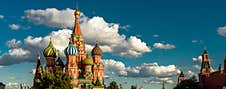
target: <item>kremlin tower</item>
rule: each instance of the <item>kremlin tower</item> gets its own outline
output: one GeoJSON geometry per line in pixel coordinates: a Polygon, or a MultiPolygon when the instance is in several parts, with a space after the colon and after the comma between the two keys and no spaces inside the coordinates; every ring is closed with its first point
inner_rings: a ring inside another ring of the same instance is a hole
{"type": "Polygon", "coordinates": [[[185,80],[185,77],[183,72],[182,70],[178,78],[178,85],[183,81],[185,80]]]}
{"type": "Polygon", "coordinates": [[[219,70],[217,70],[214,72],[211,71],[210,62],[208,54],[205,48],[203,55],[202,56],[202,62],[200,71],[199,75],[199,79],[200,85],[202,89],[223,89],[224,86],[226,86],[226,57],[224,60],[224,68],[222,71],[221,67],[221,63],[220,65],[218,69],[219,70]]]}
{"type": "MultiPolygon", "coordinates": [[[[64,49],[64,53],[66,57],[66,64],[61,60],[59,56],[59,52],[53,45],[51,37],[50,36],[50,40],[49,44],[44,50],[43,54],[46,60],[46,62],[45,71],[46,71],[53,74],[57,71],[62,71],[65,73],[69,74],[71,82],[72,88],[75,89],[104,89],[104,66],[101,59],[102,55],[102,51],[100,47],[99,48],[99,44],[97,41],[95,47],[92,49],[91,54],[91,58],[89,55],[85,50],[85,44],[84,39],[82,35],[79,22],[80,12],[77,8],[75,12],[74,11],[75,19],[74,28],[70,38],[69,37],[69,42],[68,46],[64,49]]],[[[42,66],[40,60],[40,56],[38,56],[38,60],[34,79],[34,83],[33,88],[36,89],[38,82],[36,81],[42,80],[42,72],[43,74],[42,66]]]]}
{"type": "Polygon", "coordinates": [[[209,76],[209,75],[211,71],[210,64],[209,56],[206,49],[204,49],[204,51],[202,55],[202,62],[200,71],[200,75],[205,76],[209,76]]]}

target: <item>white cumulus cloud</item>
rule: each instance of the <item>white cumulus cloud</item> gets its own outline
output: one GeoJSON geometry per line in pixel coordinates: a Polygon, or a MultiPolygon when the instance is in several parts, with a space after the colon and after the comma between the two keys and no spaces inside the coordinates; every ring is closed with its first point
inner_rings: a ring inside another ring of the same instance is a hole
{"type": "Polygon", "coordinates": [[[222,27],[219,27],[217,31],[218,34],[222,36],[226,37],[226,26],[222,27]]]}
{"type": "MultiPolygon", "coordinates": [[[[131,36],[127,37],[123,34],[119,34],[119,24],[106,22],[103,17],[95,16],[91,18],[89,18],[82,13],[81,14],[80,20],[81,30],[86,43],[85,45],[86,47],[86,51],[89,52],[91,51],[97,41],[99,41],[101,49],[104,51],[102,52],[108,52],[113,54],[116,55],[128,57],[138,57],[145,53],[150,52],[152,51],[150,47],[144,42],[140,39],[135,36],[131,36]]],[[[53,43],[55,48],[56,47],[60,52],[61,56],[64,56],[63,51],[65,49],[68,44],[68,37],[69,39],[72,32],[71,28],[74,26],[74,15],[73,17],[74,10],[68,8],[63,10],[59,10],[54,8],[48,8],[44,10],[38,9],[40,10],[36,10],[30,9],[31,10],[26,10],[25,13],[24,19],[28,19],[27,20],[36,24],[42,24],[51,27],[66,28],[68,29],[63,29],[51,32],[53,43]]],[[[25,51],[30,54],[28,55],[23,55],[27,57],[25,58],[16,58],[18,63],[26,61],[34,62],[36,58],[36,56],[38,52],[42,52],[49,42],[50,35],[45,35],[47,36],[39,37],[27,36],[24,40],[23,42],[18,41],[14,40],[8,41],[8,44],[14,44],[13,46],[11,45],[7,45],[11,47],[13,47],[9,50],[14,50],[15,44],[22,44],[21,47],[17,48],[25,51]]],[[[14,63],[4,61],[5,60],[12,58],[15,58],[8,54],[12,53],[9,51],[0,56],[0,61],[3,61],[2,65],[6,64],[7,65],[14,64],[14,63]]],[[[15,23],[12,27],[17,27],[13,29],[19,29],[15,23]]]]}
{"type": "Polygon", "coordinates": [[[161,49],[166,49],[167,50],[176,48],[176,46],[171,44],[166,43],[168,44],[160,43],[154,43],[153,46],[154,48],[161,49]]]}
{"type": "Polygon", "coordinates": [[[154,34],[153,36],[152,34],[152,37],[157,38],[160,36],[158,34],[154,34]]]}
{"type": "Polygon", "coordinates": [[[123,75],[123,76],[127,75],[127,73],[126,69],[125,64],[120,61],[116,61],[112,59],[107,59],[109,60],[103,60],[103,64],[106,66],[104,66],[106,71],[104,71],[108,74],[112,74],[123,75]]]}
{"type": "Polygon", "coordinates": [[[192,59],[195,64],[201,64],[202,62],[202,56],[198,56],[196,59],[195,57],[193,58],[192,59]]]}
{"type": "Polygon", "coordinates": [[[22,43],[19,39],[18,42],[15,38],[6,42],[7,47],[12,48],[16,48],[20,46],[21,46],[22,43]]]}
{"type": "Polygon", "coordinates": [[[164,66],[158,65],[158,63],[154,62],[156,63],[144,63],[138,66],[132,67],[125,67],[125,64],[119,61],[117,61],[110,59],[112,60],[103,60],[103,62],[105,66],[105,70],[109,72],[108,73],[114,72],[114,73],[119,75],[119,76],[136,77],[149,77],[153,76],[160,77],[169,77],[177,75],[178,71],[179,72],[181,71],[174,65],[170,65],[164,66]]]}
{"type": "Polygon", "coordinates": [[[25,11],[26,16],[24,17],[26,18],[30,21],[36,24],[41,24],[52,27],[59,27],[61,28],[72,27],[74,26],[73,21],[74,23],[74,15],[73,17],[74,10],[68,8],[63,10],[59,10],[55,8],[48,8],[44,10],[39,9],[37,10],[32,9],[28,10],[25,11]]]}
{"type": "Polygon", "coordinates": [[[29,59],[31,52],[30,51],[20,48],[12,48],[14,49],[10,49],[7,53],[4,53],[4,54],[0,56],[0,65],[8,65],[15,64],[28,61],[32,61],[29,59]]]}
{"type": "MultiPolygon", "coordinates": [[[[81,14],[80,18],[81,30],[86,41],[86,44],[89,50],[95,43],[98,40],[105,51],[106,52],[110,52],[117,55],[124,56],[133,56],[137,57],[147,52],[151,52],[151,48],[147,46],[147,44],[140,39],[135,36],[126,37],[124,34],[119,34],[119,28],[122,27],[130,27],[129,25],[123,26],[118,25],[120,24],[114,23],[109,23],[105,21],[103,17],[95,16],[91,18],[89,18],[82,13],[81,14]],[[131,41],[135,41],[139,43],[131,43],[131,41]]],[[[59,10],[55,8],[48,8],[44,10],[35,10],[31,9],[25,11],[25,18],[34,23],[39,24],[43,24],[50,27],[70,28],[74,27],[74,15],[73,17],[74,10],[68,8],[63,10],[59,10]]]]}
{"type": "Polygon", "coordinates": [[[20,27],[20,25],[16,24],[10,24],[9,27],[13,30],[18,30],[20,27]]]}
{"type": "Polygon", "coordinates": [[[4,15],[0,15],[0,19],[4,19],[4,15]]]}
{"type": "Polygon", "coordinates": [[[195,74],[196,73],[190,70],[188,71],[187,72],[187,73],[189,76],[190,77],[197,75],[195,74]]]}

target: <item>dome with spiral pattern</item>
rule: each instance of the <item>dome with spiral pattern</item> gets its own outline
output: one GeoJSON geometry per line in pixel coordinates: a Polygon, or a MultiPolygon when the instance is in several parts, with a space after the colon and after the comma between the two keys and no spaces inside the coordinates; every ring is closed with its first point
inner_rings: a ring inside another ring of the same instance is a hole
{"type": "Polygon", "coordinates": [[[77,55],[78,51],[76,47],[75,48],[72,42],[71,43],[70,41],[68,46],[64,51],[65,55],[77,55]]]}
{"type": "Polygon", "coordinates": [[[45,48],[43,53],[45,57],[55,57],[59,56],[59,53],[57,49],[55,48],[54,47],[52,43],[51,38],[50,39],[49,45],[45,48]]]}

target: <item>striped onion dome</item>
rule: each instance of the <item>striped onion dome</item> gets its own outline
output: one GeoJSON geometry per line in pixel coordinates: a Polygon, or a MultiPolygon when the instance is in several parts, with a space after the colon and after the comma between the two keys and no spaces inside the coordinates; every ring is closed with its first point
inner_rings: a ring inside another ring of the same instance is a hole
{"type": "Polygon", "coordinates": [[[54,47],[52,43],[51,38],[50,39],[49,45],[45,48],[43,53],[45,57],[55,57],[59,56],[59,53],[57,49],[55,48],[54,47]]]}
{"type": "Polygon", "coordinates": [[[75,48],[73,44],[70,40],[68,47],[64,50],[65,55],[77,55],[78,51],[76,47],[75,48]]]}

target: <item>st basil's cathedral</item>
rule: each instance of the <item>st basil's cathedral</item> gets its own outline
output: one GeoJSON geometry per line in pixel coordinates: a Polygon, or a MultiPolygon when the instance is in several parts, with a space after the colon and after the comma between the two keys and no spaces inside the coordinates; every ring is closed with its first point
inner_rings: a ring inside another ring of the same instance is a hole
{"type": "MultiPolygon", "coordinates": [[[[91,54],[91,58],[88,54],[85,49],[85,44],[84,39],[81,32],[79,20],[80,14],[80,12],[77,8],[75,12],[74,11],[75,19],[74,28],[70,38],[69,39],[69,43],[67,47],[65,48],[64,53],[66,57],[66,64],[61,60],[59,56],[59,52],[54,46],[50,37],[50,40],[49,45],[44,49],[43,54],[45,58],[46,62],[45,71],[47,71],[54,74],[57,71],[62,71],[69,74],[71,80],[71,84],[73,87],[73,89],[104,89],[104,66],[101,59],[102,55],[102,51],[97,41],[95,47],[92,49],[91,54]],[[95,87],[94,83],[98,83],[99,87],[95,87]],[[88,87],[92,87],[93,88],[88,88],[88,87]]],[[[37,59],[38,59],[37,63],[36,72],[34,77],[34,81],[39,81],[38,80],[42,78],[43,68],[41,62],[40,54],[37,59]]],[[[35,89],[36,84],[34,82],[33,87],[35,89]]]]}

